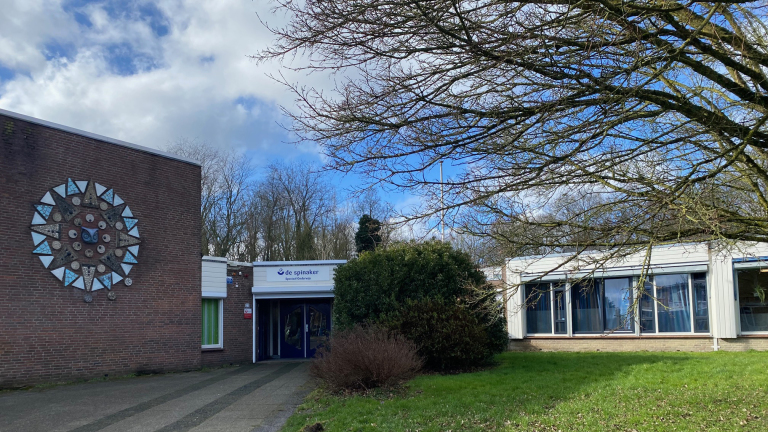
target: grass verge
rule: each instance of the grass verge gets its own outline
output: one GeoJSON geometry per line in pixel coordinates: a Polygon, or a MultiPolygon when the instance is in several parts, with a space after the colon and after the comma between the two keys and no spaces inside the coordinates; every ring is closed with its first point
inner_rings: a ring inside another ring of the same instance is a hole
{"type": "Polygon", "coordinates": [[[416,377],[406,390],[394,393],[379,391],[363,396],[334,396],[318,390],[311,394],[288,421],[282,431],[298,432],[306,425],[321,422],[326,431],[574,431],[635,431],[768,430],[768,352],[715,353],[505,353],[499,356],[500,365],[493,369],[472,373],[446,376],[434,375],[416,377]]]}

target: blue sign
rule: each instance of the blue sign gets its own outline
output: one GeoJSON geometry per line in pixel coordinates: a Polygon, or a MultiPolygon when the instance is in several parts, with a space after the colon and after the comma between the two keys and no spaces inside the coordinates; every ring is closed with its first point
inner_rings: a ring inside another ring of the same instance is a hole
{"type": "Polygon", "coordinates": [[[229,276],[227,276],[227,284],[233,284],[233,277],[229,276]]]}

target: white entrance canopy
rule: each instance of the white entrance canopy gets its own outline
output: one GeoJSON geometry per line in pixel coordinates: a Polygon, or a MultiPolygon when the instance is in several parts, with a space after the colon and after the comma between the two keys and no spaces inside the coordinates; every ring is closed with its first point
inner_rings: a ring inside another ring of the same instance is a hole
{"type": "Polygon", "coordinates": [[[253,262],[253,286],[252,291],[254,299],[308,298],[332,298],[334,285],[333,281],[336,267],[346,263],[346,260],[320,260],[316,261],[277,261],[253,262]]]}

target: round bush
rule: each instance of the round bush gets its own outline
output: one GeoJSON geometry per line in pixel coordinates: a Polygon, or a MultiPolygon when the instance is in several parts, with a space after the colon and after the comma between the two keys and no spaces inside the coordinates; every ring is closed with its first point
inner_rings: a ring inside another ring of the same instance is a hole
{"type": "Polygon", "coordinates": [[[337,268],[335,278],[334,316],[336,328],[348,328],[360,323],[376,324],[381,323],[390,329],[398,331],[419,346],[429,368],[439,370],[465,368],[483,363],[495,354],[503,351],[509,341],[501,308],[496,300],[497,292],[486,280],[485,276],[467,254],[452,248],[450,244],[434,241],[423,243],[403,243],[361,254],[359,258],[337,268]]]}
{"type": "Polygon", "coordinates": [[[449,244],[437,241],[421,243],[404,243],[392,245],[385,249],[362,253],[359,257],[336,269],[334,284],[334,322],[337,328],[347,328],[359,323],[376,323],[382,315],[394,313],[408,300],[418,300],[428,298],[444,299],[450,301],[476,294],[476,289],[487,289],[485,276],[467,254],[452,248],[449,244]]]}

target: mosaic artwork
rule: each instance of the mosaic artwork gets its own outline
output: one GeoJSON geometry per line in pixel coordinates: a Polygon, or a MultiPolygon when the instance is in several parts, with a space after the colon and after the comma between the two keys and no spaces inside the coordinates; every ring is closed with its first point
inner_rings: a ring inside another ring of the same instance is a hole
{"type": "Polygon", "coordinates": [[[122,286],[132,286],[133,280],[127,276],[134,266],[139,264],[138,256],[141,240],[139,233],[139,222],[128,206],[113,189],[92,181],[67,178],[66,182],[45,192],[40,201],[33,204],[34,209],[30,228],[33,242],[32,255],[38,257],[45,268],[66,287],[73,287],[83,291],[83,300],[90,303],[94,298],[94,292],[103,289],[107,289],[109,301],[118,298],[114,290],[122,282],[122,286]]]}

